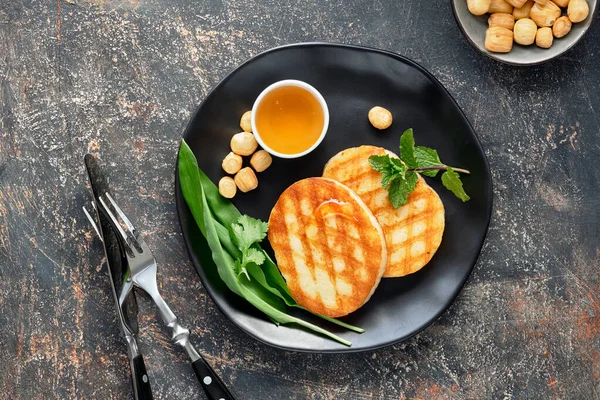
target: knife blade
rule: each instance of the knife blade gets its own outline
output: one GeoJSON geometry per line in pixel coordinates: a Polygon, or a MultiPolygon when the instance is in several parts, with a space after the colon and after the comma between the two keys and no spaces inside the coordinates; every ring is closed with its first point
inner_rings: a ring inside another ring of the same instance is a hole
{"type": "Polygon", "coordinates": [[[132,378],[133,393],[136,400],[152,400],[152,394],[150,384],[143,357],[138,347],[137,336],[139,329],[137,321],[137,304],[132,282],[129,278],[128,264],[123,243],[100,206],[99,197],[109,191],[108,182],[102,171],[96,158],[89,153],[84,158],[85,166],[93,193],[96,227],[102,240],[107,262],[113,297],[115,302],[121,335],[125,338],[127,346],[132,378]]]}

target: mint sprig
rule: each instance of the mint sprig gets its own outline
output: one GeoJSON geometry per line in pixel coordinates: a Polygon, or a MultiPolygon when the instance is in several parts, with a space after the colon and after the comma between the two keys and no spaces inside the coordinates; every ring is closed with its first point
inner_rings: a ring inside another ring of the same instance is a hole
{"type": "Polygon", "coordinates": [[[464,202],[470,200],[463,188],[459,173],[470,174],[468,170],[448,166],[442,163],[436,150],[422,146],[415,146],[414,134],[412,129],[408,129],[402,135],[400,141],[400,159],[386,155],[374,155],[369,157],[369,163],[374,170],[382,174],[381,184],[384,189],[388,190],[388,197],[393,207],[397,208],[407,203],[409,195],[416,187],[419,173],[426,176],[435,177],[439,171],[444,171],[441,177],[442,184],[464,202]]]}

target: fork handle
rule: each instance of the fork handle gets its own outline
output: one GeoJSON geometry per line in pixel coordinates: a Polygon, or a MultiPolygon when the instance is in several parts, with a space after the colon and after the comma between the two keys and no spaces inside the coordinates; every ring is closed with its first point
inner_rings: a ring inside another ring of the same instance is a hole
{"type": "Polygon", "coordinates": [[[192,361],[192,365],[196,375],[202,386],[209,400],[234,400],[236,399],[217,374],[201,355],[197,351],[189,340],[190,331],[179,323],[178,319],[160,294],[156,285],[155,271],[149,270],[153,274],[151,278],[144,279],[144,274],[138,277],[138,285],[149,294],[159,309],[162,318],[166,325],[171,329],[172,341],[184,348],[186,352],[192,361]]]}
{"type": "Polygon", "coordinates": [[[202,386],[206,395],[209,400],[234,400],[236,399],[232,393],[228,389],[220,378],[205,359],[201,356],[191,364],[196,375],[202,386]]]}

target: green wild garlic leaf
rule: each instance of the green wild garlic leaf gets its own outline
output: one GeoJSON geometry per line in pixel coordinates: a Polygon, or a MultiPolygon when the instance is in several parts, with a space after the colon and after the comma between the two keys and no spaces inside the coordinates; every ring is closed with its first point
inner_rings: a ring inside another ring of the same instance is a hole
{"type": "MultiPolygon", "coordinates": [[[[245,299],[255,307],[263,312],[275,323],[296,323],[321,334],[325,335],[346,345],[351,343],[319,327],[285,313],[285,304],[298,308],[303,309],[292,297],[287,286],[276,265],[258,244],[251,244],[245,258],[252,260],[245,266],[252,280],[241,277],[236,273],[242,262],[236,268],[235,259],[242,259],[242,253],[233,239],[236,235],[233,231],[233,225],[238,226],[237,231],[239,235],[244,235],[244,227],[237,223],[241,214],[230,201],[220,195],[217,187],[198,166],[196,158],[187,144],[182,141],[178,159],[178,170],[183,194],[187,204],[202,234],[206,239],[211,250],[213,260],[219,276],[230,290],[245,299]],[[265,258],[260,267],[255,262],[260,260],[261,256],[254,255],[254,248],[265,258]]],[[[331,318],[316,314],[314,315],[355,332],[362,333],[362,329],[331,318]]],[[[266,233],[266,223],[261,229],[266,233]]]]}

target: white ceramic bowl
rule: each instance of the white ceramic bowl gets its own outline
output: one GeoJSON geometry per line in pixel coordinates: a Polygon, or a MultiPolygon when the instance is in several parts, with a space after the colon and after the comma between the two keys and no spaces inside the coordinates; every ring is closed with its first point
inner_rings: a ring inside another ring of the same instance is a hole
{"type": "Polygon", "coordinates": [[[292,79],[275,82],[262,91],[255,101],[252,108],[251,123],[253,133],[257,141],[262,148],[274,156],[282,158],[296,158],[304,156],[314,150],[323,140],[327,132],[329,123],[329,113],[327,105],[322,95],[312,86],[305,82],[297,80],[290,80],[292,79]],[[295,86],[304,89],[313,95],[318,101],[322,109],[324,117],[323,129],[317,141],[309,148],[303,152],[291,154],[286,154],[275,151],[265,144],[260,135],[260,133],[255,124],[257,110],[261,102],[267,94],[274,90],[286,86],[295,86]]]}

